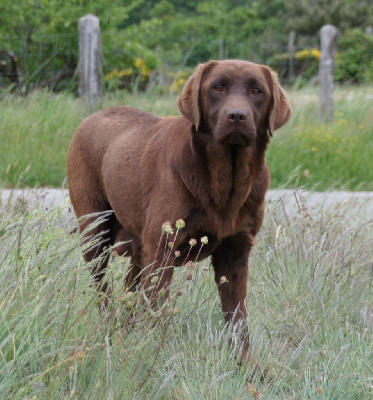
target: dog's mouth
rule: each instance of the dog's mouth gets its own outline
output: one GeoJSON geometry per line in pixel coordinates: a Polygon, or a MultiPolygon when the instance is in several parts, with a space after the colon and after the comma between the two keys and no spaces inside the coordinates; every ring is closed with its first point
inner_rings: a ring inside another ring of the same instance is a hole
{"type": "Polygon", "coordinates": [[[227,136],[226,140],[225,140],[227,144],[243,147],[246,147],[250,145],[252,141],[247,136],[243,134],[238,132],[235,132],[227,136]]]}
{"type": "Polygon", "coordinates": [[[246,132],[244,133],[240,131],[233,131],[220,136],[219,141],[218,139],[219,144],[226,145],[233,145],[239,147],[247,147],[253,144],[255,140],[255,135],[249,134],[246,132]]]}

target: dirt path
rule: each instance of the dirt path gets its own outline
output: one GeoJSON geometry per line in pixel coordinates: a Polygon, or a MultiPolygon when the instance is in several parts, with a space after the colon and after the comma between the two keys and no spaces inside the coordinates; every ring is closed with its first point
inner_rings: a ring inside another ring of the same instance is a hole
{"type": "MultiPolygon", "coordinates": [[[[296,191],[292,190],[270,190],[267,194],[267,203],[268,207],[280,204],[286,212],[290,214],[301,209],[306,212],[312,213],[324,210],[335,212],[339,215],[349,216],[362,221],[372,220],[373,216],[373,192],[347,192],[343,191],[321,192],[312,192],[301,190],[296,191]]],[[[63,207],[64,212],[68,215],[69,207],[69,198],[67,190],[53,189],[44,188],[42,189],[30,189],[0,190],[0,206],[4,206],[9,203],[20,202],[26,203],[33,207],[43,210],[49,210],[58,206],[63,207]]]]}

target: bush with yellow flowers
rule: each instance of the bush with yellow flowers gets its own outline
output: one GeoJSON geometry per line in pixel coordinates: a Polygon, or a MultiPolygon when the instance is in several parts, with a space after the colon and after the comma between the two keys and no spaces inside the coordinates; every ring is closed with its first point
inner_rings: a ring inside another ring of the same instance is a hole
{"type": "Polygon", "coordinates": [[[132,42],[126,42],[120,51],[112,51],[109,49],[104,55],[104,81],[107,89],[109,90],[126,89],[131,91],[135,88],[138,90],[144,90],[152,74],[158,67],[160,63],[157,56],[153,51],[144,48],[141,44],[132,42]]]}
{"type": "Polygon", "coordinates": [[[171,92],[176,92],[176,93],[180,92],[187,80],[190,75],[189,71],[182,70],[175,73],[170,73],[171,84],[170,87],[171,92]]]}
{"type": "MultiPolygon", "coordinates": [[[[315,48],[305,48],[295,53],[294,62],[294,73],[295,77],[301,77],[308,81],[318,74],[319,62],[321,55],[321,51],[315,48]]],[[[274,56],[270,59],[268,63],[275,71],[279,73],[280,77],[288,78],[289,74],[289,53],[282,53],[274,56]]]]}

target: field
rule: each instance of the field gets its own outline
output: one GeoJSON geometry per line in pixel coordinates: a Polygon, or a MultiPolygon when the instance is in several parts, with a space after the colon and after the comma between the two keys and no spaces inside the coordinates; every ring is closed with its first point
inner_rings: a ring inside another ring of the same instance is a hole
{"type": "MultiPolygon", "coordinates": [[[[107,276],[113,291],[108,309],[100,311],[101,296],[96,290],[89,272],[92,266],[83,262],[75,220],[69,206],[48,210],[35,208],[23,201],[0,205],[0,400],[101,399],[219,400],[223,399],[308,400],[368,400],[373,398],[373,223],[351,205],[336,204],[334,208],[308,209],[298,194],[298,209],[287,213],[282,201],[268,201],[264,225],[250,258],[249,293],[247,300],[251,346],[261,365],[270,371],[265,381],[252,374],[251,364],[237,364],[240,351],[237,332],[224,321],[209,259],[197,265],[177,268],[170,298],[161,310],[154,310],[139,300],[140,294],[126,291],[123,283],[128,266],[125,258],[113,255],[107,276]]],[[[316,89],[308,88],[288,93],[295,110],[292,120],[274,136],[267,152],[272,178],[272,188],[287,188],[373,190],[373,171],[371,158],[373,146],[372,88],[336,89],[335,119],[333,124],[320,123],[316,89]]],[[[70,136],[88,112],[81,101],[67,94],[34,93],[24,99],[6,95],[0,102],[0,187],[66,186],[65,158],[70,136]]],[[[131,105],[162,115],[177,115],[176,96],[153,93],[111,95],[104,98],[104,106],[131,105]]]]}
{"type": "Polygon", "coordinates": [[[269,202],[264,225],[250,259],[249,293],[247,301],[250,318],[249,327],[252,349],[262,365],[270,370],[269,378],[261,382],[258,376],[250,377],[251,369],[249,365],[238,366],[239,347],[234,330],[224,324],[212,271],[208,260],[193,268],[183,267],[177,270],[169,301],[161,311],[155,311],[139,303],[138,295],[124,290],[123,282],[127,264],[121,256],[112,257],[108,277],[113,289],[112,300],[107,310],[99,312],[100,295],[95,291],[89,272],[90,266],[83,262],[79,246],[79,235],[71,232],[76,223],[66,207],[42,212],[20,201],[10,205],[2,205],[0,209],[0,285],[0,397],[5,400],[70,399],[217,399],[371,399],[373,394],[372,289],[373,230],[372,221],[364,223],[342,217],[346,210],[340,209],[318,212],[302,207],[292,214],[284,214],[282,202],[269,202]],[[228,346],[229,337],[233,337],[232,347],[228,346]],[[135,307],[135,313],[129,312],[129,307],[135,307]]]}
{"type": "MultiPolygon", "coordinates": [[[[308,87],[297,91],[288,91],[295,113],[289,123],[276,133],[268,149],[267,157],[272,177],[272,188],[291,188],[304,186],[312,190],[342,189],[347,190],[373,190],[373,171],[371,157],[373,150],[373,104],[372,93],[373,87],[349,87],[337,88],[335,94],[335,118],[333,124],[327,124],[320,121],[317,89],[308,87]]],[[[66,152],[73,132],[88,113],[84,102],[67,94],[54,95],[42,92],[32,94],[25,98],[7,96],[1,100],[0,115],[0,187],[50,186],[59,187],[65,184],[66,172],[65,166],[66,152]]],[[[160,115],[179,115],[176,104],[177,96],[153,90],[147,93],[130,94],[125,92],[107,95],[104,100],[103,107],[126,105],[138,107],[160,115]]]]}

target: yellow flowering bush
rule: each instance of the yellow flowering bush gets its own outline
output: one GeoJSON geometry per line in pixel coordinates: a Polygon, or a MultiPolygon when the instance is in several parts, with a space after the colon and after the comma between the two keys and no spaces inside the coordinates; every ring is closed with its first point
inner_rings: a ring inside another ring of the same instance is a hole
{"type": "Polygon", "coordinates": [[[119,70],[120,69],[114,69],[104,76],[104,80],[108,83],[109,88],[123,88],[127,86],[137,78],[143,83],[148,82],[152,72],[151,68],[147,64],[145,60],[141,58],[136,58],[133,62],[131,67],[119,70]]]}
{"type": "Polygon", "coordinates": [[[318,49],[314,48],[310,49],[306,48],[307,49],[304,49],[295,53],[295,58],[301,60],[309,58],[314,58],[312,59],[320,60],[321,56],[321,51],[318,49]]]}
{"type": "Polygon", "coordinates": [[[108,89],[129,89],[144,90],[153,72],[158,68],[160,61],[154,51],[145,48],[141,43],[131,41],[127,41],[122,44],[121,52],[117,50],[118,42],[115,47],[111,48],[107,46],[104,55],[104,81],[108,89]]]}
{"type": "MultiPolygon", "coordinates": [[[[305,48],[295,53],[294,62],[294,70],[295,76],[304,78],[307,81],[317,75],[318,70],[319,66],[319,61],[321,57],[321,51],[315,48],[305,48]]],[[[275,55],[269,61],[269,66],[271,67],[280,74],[280,76],[289,77],[289,52],[275,55]]]]}
{"type": "Polygon", "coordinates": [[[184,71],[180,71],[176,73],[171,73],[172,84],[170,86],[170,90],[173,92],[180,92],[187,80],[190,74],[188,72],[184,71]]]}
{"type": "Polygon", "coordinates": [[[151,74],[151,71],[147,64],[145,60],[140,58],[136,58],[134,62],[134,66],[135,66],[140,77],[143,82],[147,81],[149,78],[151,74]]]}
{"type": "Polygon", "coordinates": [[[122,78],[127,76],[131,76],[133,73],[133,69],[131,68],[126,68],[128,69],[120,70],[115,69],[111,71],[111,72],[104,76],[104,80],[107,81],[109,81],[118,78],[122,78]]]}

